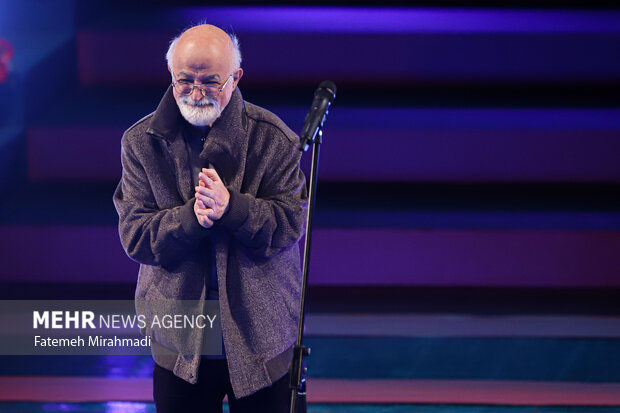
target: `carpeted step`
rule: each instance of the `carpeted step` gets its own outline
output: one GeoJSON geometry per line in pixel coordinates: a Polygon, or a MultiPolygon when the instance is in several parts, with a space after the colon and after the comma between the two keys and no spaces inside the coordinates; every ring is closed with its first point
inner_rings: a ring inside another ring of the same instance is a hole
{"type": "MultiPolygon", "coordinates": [[[[320,180],[361,181],[545,182],[620,182],[618,162],[620,122],[616,109],[492,108],[416,108],[342,107],[334,106],[325,127],[319,171],[320,180]]],[[[140,91],[128,90],[99,95],[95,88],[69,97],[27,129],[29,179],[38,182],[113,181],[120,177],[120,139],[124,130],[137,120],[156,108],[161,90],[140,95],[140,91]],[[98,107],[112,108],[106,114],[83,102],[98,101],[98,107]]],[[[303,107],[270,108],[295,131],[300,132],[307,109],[303,107]]],[[[309,170],[310,156],[308,152],[302,159],[305,170],[309,170]]]]}
{"type": "Polygon", "coordinates": [[[115,10],[103,11],[94,22],[83,24],[78,33],[78,60],[80,79],[83,84],[156,84],[170,81],[164,58],[169,40],[190,23],[203,19],[234,31],[240,39],[248,83],[298,83],[315,84],[317,79],[330,78],[338,83],[367,82],[373,84],[476,80],[485,79],[489,82],[509,79],[513,81],[619,79],[620,60],[614,52],[620,36],[620,13],[603,11],[454,9],[286,7],[258,8],[254,7],[179,7],[147,11],[143,9],[134,16],[129,13],[119,16],[115,10]],[[372,50],[373,58],[368,58],[368,50],[372,50]]]}
{"type": "MultiPolygon", "coordinates": [[[[582,230],[605,230],[614,231],[620,229],[620,192],[616,184],[467,184],[447,183],[368,183],[335,181],[320,181],[313,224],[318,228],[349,228],[456,229],[507,229],[582,230]]],[[[100,183],[91,182],[71,183],[43,183],[23,184],[4,195],[0,201],[0,224],[32,226],[118,226],[118,217],[111,200],[118,181],[100,183]],[[46,199],[46,208],[40,209],[39,199],[46,199]]]]}
{"type": "MultiPolygon", "coordinates": [[[[308,335],[303,343],[312,349],[312,355],[307,358],[309,377],[320,378],[360,380],[392,380],[396,379],[435,380],[496,380],[560,382],[616,383],[620,380],[618,351],[620,347],[618,338],[575,337],[553,338],[521,337],[354,337],[325,337],[308,335]]],[[[2,356],[2,375],[39,376],[82,376],[115,378],[134,377],[150,377],[152,373],[152,360],[150,356],[109,356],[2,356]]]]}
{"type": "MultiPolygon", "coordinates": [[[[614,383],[599,384],[562,382],[550,383],[531,381],[431,380],[355,380],[308,378],[308,413],[530,413],[534,411],[544,413],[618,413],[620,401],[619,386],[614,383]]],[[[156,412],[152,401],[152,381],[145,378],[141,379],[129,378],[121,379],[48,377],[0,377],[5,392],[0,403],[0,409],[7,413],[66,411],[89,413],[130,412],[139,413],[156,412]]],[[[229,411],[226,404],[223,411],[229,411]]]]}
{"type": "MultiPolygon", "coordinates": [[[[616,252],[620,246],[620,231],[570,230],[435,230],[390,228],[380,229],[318,229],[313,232],[311,283],[317,285],[360,285],[475,286],[588,287],[619,286],[620,260],[616,252]]],[[[0,229],[3,238],[13,240],[0,251],[0,259],[3,263],[0,272],[0,281],[79,282],[134,282],[137,272],[137,265],[124,255],[116,227],[18,226],[3,225],[0,229]]]]}
{"type": "MultiPolygon", "coordinates": [[[[312,349],[312,355],[307,358],[310,377],[319,378],[361,380],[378,379],[385,380],[404,379],[427,380],[497,380],[599,383],[618,382],[620,378],[620,332],[619,328],[620,320],[617,316],[540,315],[520,316],[448,314],[376,314],[342,315],[309,313],[307,317],[304,343],[312,349]]],[[[121,356],[113,355],[77,356],[1,356],[0,371],[1,375],[128,378],[151,377],[152,361],[150,356],[121,356]]]]}

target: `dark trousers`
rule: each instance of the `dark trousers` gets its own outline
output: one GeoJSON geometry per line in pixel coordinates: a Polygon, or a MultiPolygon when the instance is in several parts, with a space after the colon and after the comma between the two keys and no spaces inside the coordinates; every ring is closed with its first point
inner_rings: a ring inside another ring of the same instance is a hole
{"type": "Polygon", "coordinates": [[[268,387],[260,390],[252,395],[238,399],[234,396],[225,359],[202,359],[200,366],[197,384],[191,384],[177,377],[170,371],[155,364],[153,375],[153,392],[157,413],[180,412],[188,412],[221,413],[223,397],[227,394],[230,413],[289,413],[290,405],[289,373],[268,387]]]}

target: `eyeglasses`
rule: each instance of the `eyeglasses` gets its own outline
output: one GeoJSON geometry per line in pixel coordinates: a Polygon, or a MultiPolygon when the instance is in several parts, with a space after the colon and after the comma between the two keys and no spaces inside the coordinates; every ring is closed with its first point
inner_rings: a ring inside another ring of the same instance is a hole
{"type": "Polygon", "coordinates": [[[201,92],[204,97],[217,97],[224,89],[232,77],[234,72],[227,77],[227,79],[222,86],[218,83],[199,84],[191,83],[186,80],[180,80],[172,82],[173,87],[176,89],[179,94],[184,95],[189,95],[193,92],[194,88],[198,88],[201,92]]]}

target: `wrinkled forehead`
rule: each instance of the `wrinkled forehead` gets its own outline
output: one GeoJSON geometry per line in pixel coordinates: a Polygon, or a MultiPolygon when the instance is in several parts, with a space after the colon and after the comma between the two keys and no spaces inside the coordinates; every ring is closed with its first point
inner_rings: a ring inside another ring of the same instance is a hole
{"type": "Polygon", "coordinates": [[[225,39],[221,36],[215,35],[210,36],[204,35],[200,36],[196,35],[182,36],[176,46],[174,52],[172,61],[175,73],[186,72],[192,72],[203,75],[207,72],[223,77],[227,76],[232,69],[233,50],[230,38],[225,34],[225,39]]]}

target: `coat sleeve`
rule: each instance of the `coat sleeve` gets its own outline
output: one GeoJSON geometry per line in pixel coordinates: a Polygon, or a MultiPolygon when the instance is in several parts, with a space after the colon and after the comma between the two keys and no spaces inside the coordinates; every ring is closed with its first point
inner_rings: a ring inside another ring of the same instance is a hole
{"type": "Polygon", "coordinates": [[[210,231],[199,224],[194,214],[193,207],[195,199],[191,199],[184,204],[172,208],[162,209],[158,208],[151,184],[144,167],[124,135],[122,142],[121,154],[122,176],[114,194],[113,199],[119,218],[119,232],[122,245],[128,256],[141,264],[163,266],[178,259],[197,246],[198,240],[209,235],[210,231]]]}
{"type": "Polygon", "coordinates": [[[260,168],[264,171],[258,192],[255,196],[229,188],[230,196],[229,208],[222,218],[214,224],[218,228],[224,227],[231,231],[234,237],[257,256],[270,257],[296,244],[304,233],[307,203],[307,193],[304,175],[299,164],[302,152],[298,150],[296,145],[287,138],[282,138],[266,152],[262,153],[260,168]]]}

